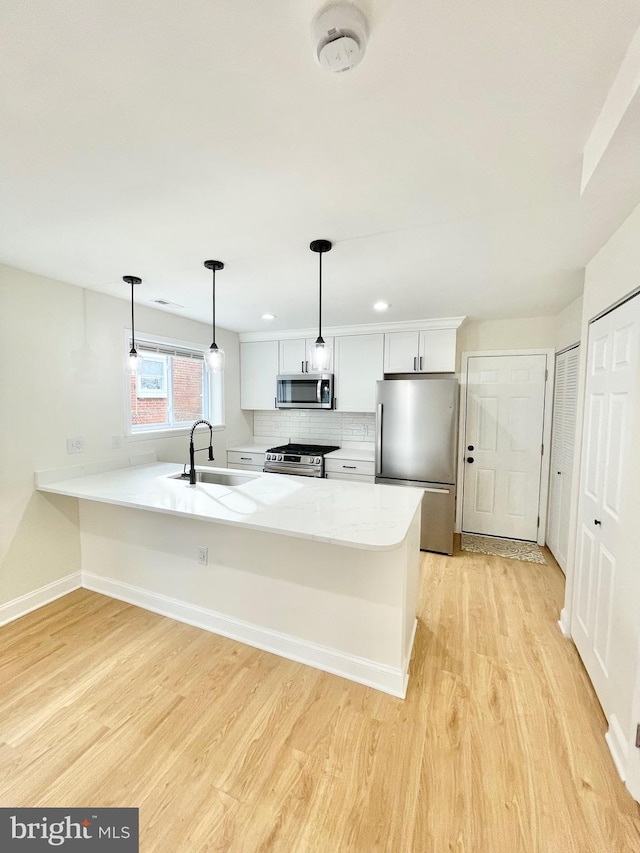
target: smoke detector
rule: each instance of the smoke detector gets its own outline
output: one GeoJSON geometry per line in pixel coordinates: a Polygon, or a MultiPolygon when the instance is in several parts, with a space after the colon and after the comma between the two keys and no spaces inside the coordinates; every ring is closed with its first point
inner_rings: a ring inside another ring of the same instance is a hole
{"type": "Polygon", "coordinates": [[[312,23],[312,37],[316,58],[320,65],[333,72],[347,71],[358,65],[365,53],[368,30],[367,20],[359,8],[348,3],[338,2],[327,6],[317,14],[312,23]]]}

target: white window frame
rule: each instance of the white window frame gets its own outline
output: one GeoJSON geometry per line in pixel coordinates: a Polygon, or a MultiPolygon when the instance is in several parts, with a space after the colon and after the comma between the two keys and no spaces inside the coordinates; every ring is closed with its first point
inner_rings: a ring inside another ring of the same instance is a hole
{"type": "MultiPolygon", "coordinates": [[[[130,374],[125,370],[124,394],[125,426],[124,433],[128,441],[145,440],[152,438],[167,438],[189,434],[192,426],[150,425],[148,429],[133,426],[130,393],[130,374]]],[[[203,417],[212,424],[214,431],[225,430],[225,407],[224,372],[214,373],[207,371],[205,366],[205,375],[208,382],[208,412],[203,412],[203,417]]],[[[136,331],[136,350],[142,350],[148,347],[175,349],[179,356],[180,350],[204,355],[208,350],[208,345],[157,335],[142,331],[136,331]]],[[[131,329],[124,328],[124,353],[128,354],[131,347],[131,329]]],[[[167,371],[167,395],[172,395],[170,373],[167,371]]]]}

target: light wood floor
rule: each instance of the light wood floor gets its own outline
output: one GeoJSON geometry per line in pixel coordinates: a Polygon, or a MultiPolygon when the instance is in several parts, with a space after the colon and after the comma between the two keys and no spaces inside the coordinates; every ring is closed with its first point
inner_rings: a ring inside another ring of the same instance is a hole
{"type": "Polygon", "coordinates": [[[605,721],[573,645],[563,639],[556,624],[563,597],[563,577],[551,559],[546,566],[462,552],[453,558],[425,555],[417,637],[408,696],[405,702],[84,590],[80,590],[0,630],[0,806],[139,806],[142,851],[227,851],[447,853],[637,853],[640,849],[640,810],[617,777],[604,740],[605,721]]]}

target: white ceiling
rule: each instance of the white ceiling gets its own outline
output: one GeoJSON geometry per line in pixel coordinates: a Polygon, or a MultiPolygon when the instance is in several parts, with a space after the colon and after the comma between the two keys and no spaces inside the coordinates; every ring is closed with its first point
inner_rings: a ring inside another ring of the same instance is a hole
{"type": "Polygon", "coordinates": [[[366,56],[354,71],[332,75],[314,62],[309,25],[321,3],[304,0],[199,0],[133,3],[129,0],[0,0],[0,262],[125,298],[124,273],[143,277],[135,299],[144,304],[161,297],[184,306],[174,312],[209,322],[211,277],[201,264],[209,257],[226,262],[216,281],[218,325],[242,332],[264,328],[263,311],[278,315],[270,330],[314,326],[317,314],[317,257],[307,249],[311,239],[330,238],[335,247],[324,259],[324,323],[330,325],[462,315],[478,318],[551,315],[581,292],[583,267],[640,197],[638,172],[623,177],[616,152],[634,156],[638,145],[615,145],[583,197],[579,195],[583,148],[640,20],[640,3],[629,0],[359,0],[372,28],[366,56]],[[382,317],[370,308],[377,298],[393,303],[382,317]]]}

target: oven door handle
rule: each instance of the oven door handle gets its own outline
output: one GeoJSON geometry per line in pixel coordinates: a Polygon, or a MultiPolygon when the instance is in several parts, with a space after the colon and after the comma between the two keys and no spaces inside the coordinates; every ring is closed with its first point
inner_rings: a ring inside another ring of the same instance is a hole
{"type": "Polygon", "coordinates": [[[262,472],[271,473],[289,474],[301,476],[322,477],[322,472],[318,466],[312,465],[302,465],[290,466],[285,464],[273,463],[269,462],[264,467],[262,472]]]}
{"type": "Polygon", "coordinates": [[[321,404],[322,400],[322,379],[318,379],[317,383],[316,384],[316,399],[318,404],[321,404]]]}

